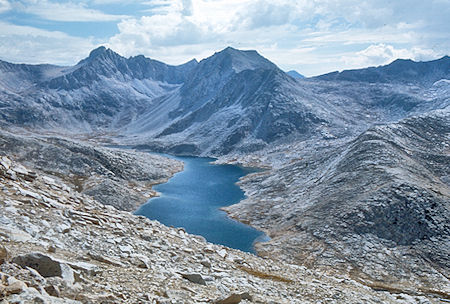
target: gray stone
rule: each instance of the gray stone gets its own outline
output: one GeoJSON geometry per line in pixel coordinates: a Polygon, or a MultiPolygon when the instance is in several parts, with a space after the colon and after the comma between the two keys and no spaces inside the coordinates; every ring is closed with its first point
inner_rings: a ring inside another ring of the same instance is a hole
{"type": "Polygon", "coordinates": [[[63,278],[67,283],[72,284],[74,281],[74,276],[73,271],[68,265],[54,259],[41,253],[31,253],[29,254],[17,256],[12,259],[12,262],[24,268],[29,267],[34,269],[41,275],[46,278],[49,277],[53,277],[57,276],[63,278]]]}
{"type": "Polygon", "coordinates": [[[242,298],[240,294],[231,294],[231,295],[224,299],[216,301],[215,304],[237,304],[241,302],[242,298]]]}
{"type": "Polygon", "coordinates": [[[202,276],[200,274],[190,273],[182,273],[181,276],[191,282],[202,285],[206,285],[206,283],[202,276]]]}
{"type": "Polygon", "coordinates": [[[150,259],[143,255],[133,254],[132,256],[131,254],[130,260],[131,264],[132,264],[140,268],[146,269],[150,269],[150,259]]]}
{"type": "Polygon", "coordinates": [[[2,264],[9,259],[9,253],[5,246],[4,246],[0,244],[0,265],[2,264]]]}
{"type": "Polygon", "coordinates": [[[6,170],[10,169],[11,164],[12,164],[11,160],[7,157],[6,156],[2,156],[1,161],[0,159],[0,163],[6,170]]]}
{"type": "Polygon", "coordinates": [[[211,263],[209,261],[205,260],[204,260],[200,262],[204,267],[210,268],[211,267],[211,263]]]}
{"type": "Polygon", "coordinates": [[[58,287],[53,285],[49,285],[45,287],[44,286],[44,290],[51,296],[56,297],[60,297],[60,291],[58,287]]]}
{"type": "Polygon", "coordinates": [[[227,255],[227,250],[225,249],[220,249],[222,250],[218,250],[217,253],[217,254],[223,258],[225,258],[227,255]]]}
{"type": "Polygon", "coordinates": [[[5,236],[11,240],[13,241],[20,242],[25,242],[29,241],[32,237],[31,235],[26,232],[25,231],[13,228],[5,227],[0,227],[0,234],[1,236],[5,236]]]}
{"type": "Polygon", "coordinates": [[[107,257],[89,252],[88,255],[88,256],[94,260],[108,264],[119,267],[123,267],[124,265],[123,263],[113,258],[107,257]]]}
{"type": "Polygon", "coordinates": [[[22,267],[29,267],[34,269],[40,273],[43,277],[62,276],[61,264],[48,256],[44,255],[40,253],[31,253],[29,254],[17,256],[12,259],[12,262],[17,264],[22,267]]]}
{"type": "Polygon", "coordinates": [[[243,292],[245,293],[241,293],[240,295],[243,301],[244,300],[253,301],[253,297],[251,296],[249,292],[243,292]]]}
{"type": "Polygon", "coordinates": [[[7,281],[8,284],[5,288],[6,294],[18,294],[24,291],[27,287],[25,283],[13,277],[9,277],[7,281]]]}

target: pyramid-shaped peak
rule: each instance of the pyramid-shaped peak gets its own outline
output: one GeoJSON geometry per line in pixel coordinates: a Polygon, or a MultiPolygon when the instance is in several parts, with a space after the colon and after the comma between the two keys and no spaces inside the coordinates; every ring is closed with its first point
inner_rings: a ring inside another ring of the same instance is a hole
{"type": "Polygon", "coordinates": [[[266,59],[260,55],[256,50],[241,50],[228,46],[228,47],[217,53],[215,54],[222,54],[230,56],[252,56],[259,57],[263,59],[266,59]]]}
{"type": "Polygon", "coordinates": [[[90,52],[89,57],[92,57],[90,58],[96,57],[106,52],[107,50],[108,49],[104,46],[101,46],[95,49],[90,52]]]}
{"type": "Polygon", "coordinates": [[[95,58],[101,56],[109,56],[114,55],[119,56],[119,55],[110,49],[105,47],[106,46],[101,46],[91,51],[89,55],[89,58],[95,58]]]}
{"type": "Polygon", "coordinates": [[[243,53],[250,52],[257,53],[256,50],[242,50],[234,48],[230,46],[227,47],[221,51],[224,52],[230,52],[243,53]]]}
{"type": "Polygon", "coordinates": [[[101,46],[91,51],[88,57],[78,62],[77,66],[81,66],[87,64],[91,64],[97,62],[103,62],[108,60],[117,61],[122,59],[123,57],[116,53],[112,50],[103,46],[101,46]]]}
{"type": "Polygon", "coordinates": [[[212,56],[204,60],[206,61],[223,62],[229,63],[230,67],[236,72],[239,72],[244,70],[267,69],[272,69],[277,68],[275,64],[270,61],[262,56],[255,50],[241,50],[230,47],[227,47],[221,51],[216,53],[212,56]]]}

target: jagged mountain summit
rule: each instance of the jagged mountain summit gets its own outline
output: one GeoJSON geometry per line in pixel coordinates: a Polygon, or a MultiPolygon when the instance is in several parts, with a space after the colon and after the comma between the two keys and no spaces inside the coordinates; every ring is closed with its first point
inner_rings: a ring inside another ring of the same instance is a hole
{"type": "Polygon", "coordinates": [[[0,62],[0,125],[5,126],[21,126],[35,129],[81,133],[116,133],[116,142],[137,145],[144,145],[154,150],[187,154],[221,155],[237,152],[242,153],[259,150],[271,145],[313,137],[320,139],[338,138],[356,134],[374,124],[398,120],[409,115],[444,107],[448,104],[448,57],[429,62],[396,61],[384,67],[345,72],[297,81],[255,51],[242,51],[229,47],[199,62],[193,60],[176,67],[141,56],[125,58],[104,46],[91,51],[89,56],[70,68],[48,65],[22,65],[0,62]],[[406,81],[418,73],[422,74],[420,82],[406,81]],[[369,82],[347,80],[352,79],[361,80],[365,74],[369,82]],[[398,83],[389,80],[399,78],[398,83]]]}

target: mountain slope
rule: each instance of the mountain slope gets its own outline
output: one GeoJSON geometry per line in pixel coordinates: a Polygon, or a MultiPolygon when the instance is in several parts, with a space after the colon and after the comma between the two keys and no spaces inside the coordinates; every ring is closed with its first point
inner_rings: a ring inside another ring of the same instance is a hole
{"type": "Polygon", "coordinates": [[[0,130],[0,155],[14,156],[16,160],[34,169],[58,176],[67,183],[75,184],[77,192],[88,194],[104,205],[111,205],[121,210],[132,211],[156,194],[148,189],[154,184],[162,182],[171,177],[174,173],[182,170],[183,163],[142,152],[132,151],[121,151],[90,144],[80,141],[74,141],[62,138],[18,135],[0,130]]]}
{"type": "Polygon", "coordinates": [[[170,66],[158,61],[141,56],[131,57],[127,59],[104,47],[99,47],[91,52],[89,57],[79,62],[77,65],[70,69],[70,72],[54,78],[42,84],[52,89],[59,89],[72,90],[80,88],[84,86],[89,86],[92,82],[99,81],[103,78],[115,79],[119,81],[126,82],[133,79],[138,80],[148,79],[169,84],[180,84],[184,82],[191,69],[198,63],[194,60],[179,66],[170,66]]]}
{"type": "Polygon", "coordinates": [[[255,51],[242,51],[229,47],[201,61],[189,76],[187,80],[181,88],[180,93],[182,100],[179,111],[191,111],[196,109],[208,100],[220,95],[220,91],[227,82],[235,75],[243,71],[252,70],[272,70],[277,69],[276,65],[264,58],[255,51]]]}
{"type": "Polygon", "coordinates": [[[396,295],[371,289],[349,278],[338,277],[277,261],[264,259],[251,254],[207,242],[201,237],[188,234],[181,228],[169,228],[159,223],[105,206],[88,196],[73,191],[70,184],[65,184],[56,176],[50,176],[40,171],[34,172],[3,156],[0,160],[0,224],[0,274],[2,281],[0,287],[2,303],[50,303],[54,304],[109,303],[275,303],[304,304],[317,303],[325,299],[337,298],[343,302],[351,304],[363,303],[405,303],[405,299],[418,302],[433,301],[433,297],[417,296],[413,297],[396,295]]]}
{"type": "MultiPolygon", "coordinates": [[[[329,272],[345,273],[374,288],[415,295],[421,293],[434,294],[448,298],[449,192],[449,132],[450,87],[448,57],[429,62],[396,61],[387,66],[337,73],[300,81],[294,79],[254,51],[241,51],[229,48],[199,62],[193,61],[181,66],[173,67],[139,56],[126,59],[110,50],[100,47],[74,67],[32,66],[0,63],[0,122],[2,126],[39,127],[41,131],[84,133],[107,133],[106,138],[120,144],[136,145],[158,151],[197,155],[224,156],[221,161],[235,161],[251,166],[262,165],[271,169],[248,177],[242,183],[248,198],[240,204],[229,208],[231,215],[266,231],[273,238],[270,242],[259,245],[259,253],[329,272]]],[[[59,160],[50,153],[56,149],[59,157],[83,154],[82,163],[97,164],[86,160],[83,148],[58,141],[49,149],[42,143],[31,153],[40,161],[39,155],[45,153],[44,160],[59,160]]],[[[117,166],[114,159],[106,162],[106,168],[117,166]]],[[[97,167],[103,170],[105,163],[100,161],[97,167]]],[[[89,175],[88,165],[82,172],[89,175]]],[[[19,154],[20,150],[4,149],[19,154]]]]}
{"type": "MultiPolygon", "coordinates": [[[[320,123],[321,119],[301,103],[291,91],[295,90],[294,84],[284,73],[277,69],[267,70],[246,70],[232,76],[226,84],[217,92],[215,96],[201,105],[185,114],[181,113],[177,115],[169,125],[154,135],[161,142],[188,143],[197,146],[200,151],[208,151],[214,154],[222,154],[227,153],[241,144],[256,145],[253,147],[275,141],[296,131],[306,135],[320,123]]],[[[179,96],[180,104],[186,101],[179,96]]],[[[155,112],[155,116],[161,115],[155,112]]],[[[151,118],[145,116],[146,120],[151,118]]],[[[137,124],[141,124],[138,119],[137,124]]],[[[173,114],[176,110],[169,113],[173,114]]]]}
{"type": "Polygon", "coordinates": [[[363,278],[377,284],[387,284],[394,288],[417,290],[429,289],[448,290],[448,279],[450,220],[450,156],[449,152],[450,124],[450,113],[448,109],[404,120],[400,122],[371,128],[353,140],[343,144],[338,142],[329,146],[317,144],[309,147],[300,144],[293,161],[283,163],[280,168],[246,178],[242,183],[248,198],[240,204],[227,208],[232,216],[265,230],[273,238],[270,242],[259,245],[259,253],[316,268],[343,270],[357,277],[363,278]]]}
{"type": "Polygon", "coordinates": [[[289,74],[288,75],[296,79],[302,79],[306,77],[294,70],[291,70],[285,73],[289,74]]]}
{"type": "Polygon", "coordinates": [[[318,79],[310,79],[300,82],[295,81],[275,66],[255,52],[243,51],[228,48],[200,62],[187,81],[180,89],[156,101],[153,107],[125,128],[126,144],[143,144],[151,149],[179,153],[214,155],[221,155],[231,153],[244,153],[261,149],[270,145],[313,137],[320,139],[340,137],[357,134],[373,124],[394,121],[415,113],[420,113],[443,107],[449,103],[448,93],[436,94],[437,87],[423,88],[407,84],[395,84],[343,83],[339,81],[325,81],[318,79]]]}

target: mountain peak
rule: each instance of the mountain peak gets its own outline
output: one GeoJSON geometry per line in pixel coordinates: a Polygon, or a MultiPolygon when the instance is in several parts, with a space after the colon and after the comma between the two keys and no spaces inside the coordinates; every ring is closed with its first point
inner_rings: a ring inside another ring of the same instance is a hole
{"type": "Polygon", "coordinates": [[[397,59],[387,65],[353,70],[345,70],[341,72],[334,72],[315,77],[324,80],[338,80],[362,82],[369,82],[373,83],[377,82],[382,83],[389,83],[414,84],[428,87],[440,79],[449,79],[450,75],[450,64],[449,57],[447,56],[431,61],[417,62],[410,59],[397,59]]]}
{"type": "Polygon", "coordinates": [[[89,57],[95,57],[102,53],[103,53],[107,50],[105,46],[101,46],[95,49],[90,52],[89,57]]]}
{"type": "Polygon", "coordinates": [[[106,59],[111,59],[114,61],[116,61],[123,57],[116,53],[112,50],[103,46],[101,46],[97,48],[93,50],[92,50],[87,58],[81,60],[76,66],[82,66],[85,64],[93,63],[97,61],[103,61],[106,59]]]}
{"type": "Polygon", "coordinates": [[[215,54],[222,54],[230,56],[257,56],[262,58],[265,59],[265,58],[260,55],[256,50],[240,50],[229,46],[227,47],[221,51],[220,51],[215,54]]]}
{"type": "Polygon", "coordinates": [[[237,74],[238,73],[244,70],[267,69],[272,69],[276,68],[276,65],[267,59],[260,55],[257,51],[253,50],[240,50],[229,46],[221,51],[216,53],[212,56],[201,61],[204,62],[214,62],[218,66],[224,67],[227,66],[234,70],[237,74]]]}
{"type": "Polygon", "coordinates": [[[395,60],[391,63],[398,62],[415,62],[411,59],[407,58],[399,58],[395,60]]]}
{"type": "Polygon", "coordinates": [[[236,54],[249,53],[258,54],[256,50],[242,50],[234,48],[230,46],[226,47],[226,48],[219,52],[220,53],[236,54]]]}
{"type": "Polygon", "coordinates": [[[101,46],[91,51],[88,58],[94,59],[100,56],[105,56],[117,55],[117,56],[119,55],[110,49],[103,46],[101,46]]]}

